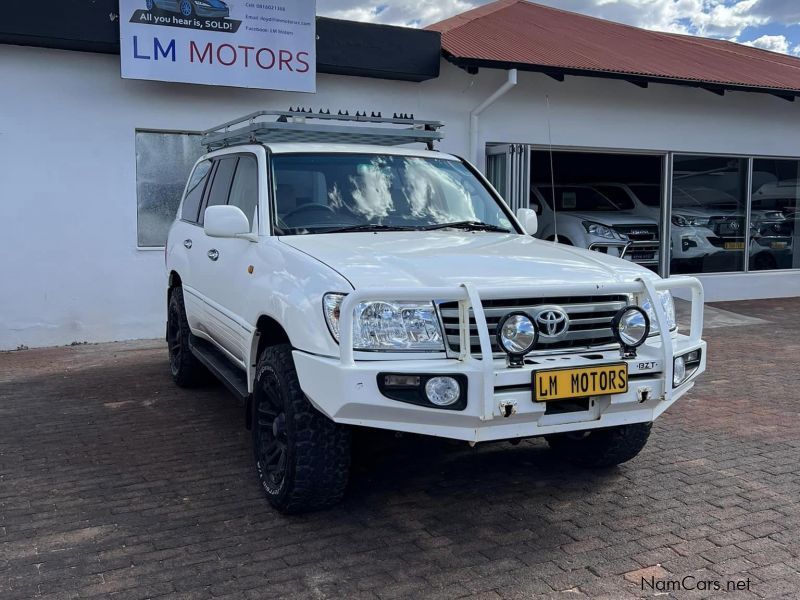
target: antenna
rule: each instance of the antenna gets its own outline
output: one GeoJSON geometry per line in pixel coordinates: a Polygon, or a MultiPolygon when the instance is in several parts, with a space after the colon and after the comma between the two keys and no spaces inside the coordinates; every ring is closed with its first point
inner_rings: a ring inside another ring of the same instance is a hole
{"type": "Polygon", "coordinates": [[[557,210],[555,191],[554,166],[553,156],[552,141],[550,106],[550,102],[549,95],[546,95],[546,110],[548,134],[549,156],[550,169],[551,187],[551,192],[554,226],[554,243],[558,243],[558,233],[557,210]]]}

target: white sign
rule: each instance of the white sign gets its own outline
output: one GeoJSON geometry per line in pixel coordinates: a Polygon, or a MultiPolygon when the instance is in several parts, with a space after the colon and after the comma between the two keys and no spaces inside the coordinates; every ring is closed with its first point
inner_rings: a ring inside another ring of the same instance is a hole
{"type": "Polygon", "coordinates": [[[120,0],[121,70],[123,78],[309,92],[315,92],[316,61],[315,0],[143,0],[120,0]]]}

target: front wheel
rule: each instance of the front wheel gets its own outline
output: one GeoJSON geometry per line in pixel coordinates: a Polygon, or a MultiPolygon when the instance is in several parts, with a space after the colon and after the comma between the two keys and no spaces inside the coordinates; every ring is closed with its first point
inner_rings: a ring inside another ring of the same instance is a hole
{"type": "Polygon", "coordinates": [[[258,477],[271,505],[283,513],[299,513],[328,507],[336,503],[343,497],[348,479],[351,458],[350,451],[351,437],[348,427],[336,424],[314,408],[301,390],[289,344],[282,344],[265,349],[258,361],[254,385],[253,406],[253,446],[258,477]]]}
{"type": "Polygon", "coordinates": [[[195,17],[195,10],[194,3],[190,0],[181,0],[179,3],[179,10],[182,16],[187,17],[195,17]]]}
{"type": "Polygon", "coordinates": [[[171,373],[176,384],[181,387],[191,387],[204,382],[207,372],[203,366],[191,352],[190,343],[191,332],[186,315],[182,288],[176,287],[170,291],[168,304],[166,336],[171,373]]]}
{"type": "Polygon", "coordinates": [[[560,456],[578,466],[593,468],[605,468],[618,465],[635,458],[645,446],[650,434],[652,423],[642,423],[578,432],[573,432],[546,436],[546,440],[552,449],[560,456]]]}

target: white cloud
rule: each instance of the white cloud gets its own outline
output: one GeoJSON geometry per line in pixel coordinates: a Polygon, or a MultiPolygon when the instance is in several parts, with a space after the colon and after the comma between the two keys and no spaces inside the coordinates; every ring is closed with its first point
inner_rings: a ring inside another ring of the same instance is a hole
{"type": "MultiPolygon", "coordinates": [[[[800,24],[800,2],[796,0],[535,0],[542,4],[653,30],[692,34],[738,41],[748,27],[762,26],[770,23],[789,24],[800,24]]],[[[411,26],[424,26],[485,3],[489,0],[318,0],[318,11],[321,15],[339,18],[411,26]]],[[[793,48],[790,40],[781,35],[765,35],[745,43],[778,52],[800,54],[800,44],[793,48]]]]}
{"type": "Polygon", "coordinates": [[[763,35],[753,40],[740,42],[745,45],[785,54],[789,52],[790,41],[785,36],[781,35],[763,35]]]}

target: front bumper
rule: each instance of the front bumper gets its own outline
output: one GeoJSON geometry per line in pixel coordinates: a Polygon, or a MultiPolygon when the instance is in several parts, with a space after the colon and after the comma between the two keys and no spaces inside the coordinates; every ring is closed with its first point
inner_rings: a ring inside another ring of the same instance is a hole
{"type": "MultiPolygon", "coordinates": [[[[706,367],[706,343],[699,338],[702,327],[702,287],[693,277],[631,284],[611,284],[597,293],[639,293],[654,296],[657,288],[686,287],[692,290],[692,327],[689,335],[656,335],[640,347],[635,358],[627,358],[629,381],[627,393],[591,397],[575,410],[561,411],[562,402],[536,402],[533,398],[533,372],[540,369],[574,368],[622,362],[619,350],[596,351],[592,350],[563,354],[529,356],[523,368],[508,368],[504,359],[495,359],[485,362],[467,354],[454,358],[395,360],[355,360],[350,340],[342,339],[341,358],[322,357],[295,350],[294,359],[301,387],[312,403],[335,422],[450,438],[474,442],[527,437],[653,421],[689,390],[706,367]],[[463,374],[468,380],[467,404],[463,411],[445,410],[410,404],[385,397],[378,388],[378,374],[386,372],[408,374],[463,374]],[[701,349],[701,363],[689,378],[676,389],[672,384],[673,357],[701,349]]],[[[431,289],[412,292],[396,290],[358,290],[347,297],[341,311],[341,332],[352,330],[352,306],[365,299],[386,298],[409,300],[453,297],[453,290],[431,289]]],[[[465,285],[458,299],[466,315],[472,306],[479,328],[486,328],[478,291],[465,285]]],[[[517,290],[492,290],[492,296],[521,297],[526,297],[517,290]]],[[[659,322],[666,325],[666,316],[659,302],[653,302],[659,322]]],[[[488,332],[480,331],[482,348],[489,348],[488,332]]],[[[561,288],[562,295],[579,295],[579,290],[561,288]]],[[[540,287],[537,292],[544,296],[556,295],[540,287]]]]}

